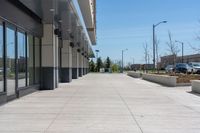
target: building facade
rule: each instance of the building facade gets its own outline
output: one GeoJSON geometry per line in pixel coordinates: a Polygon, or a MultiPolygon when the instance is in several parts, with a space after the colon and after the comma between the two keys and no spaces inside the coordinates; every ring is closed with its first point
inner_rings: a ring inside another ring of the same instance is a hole
{"type": "Polygon", "coordinates": [[[140,70],[150,70],[154,68],[154,65],[152,64],[132,64],[131,67],[132,70],[137,70],[135,71],[140,70]]]}
{"type": "Polygon", "coordinates": [[[177,63],[182,63],[183,60],[183,64],[184,63],[195,62],[200,62],[200,54],[194,54],[192,55],[187,55],[183,56],[183,58],[182,60],[182,56],[170,55],[161,57],[161,62],[159,63],[162,69],[163,68],[164,68],[168,65],[173,65],[175,61],[177,63]]]}
{"type": "Polygon", "coordinates": [[[0,103],[4,103],[8,101],[22,96],[38,90],[52,90],[58,87],[58,83],[67,83],[84,75],[89,72],[89,58],[95,57],[91,47],[91,45],[96,45],[96,4],[95,0],[1,0],[0,3],[0,103]]]}

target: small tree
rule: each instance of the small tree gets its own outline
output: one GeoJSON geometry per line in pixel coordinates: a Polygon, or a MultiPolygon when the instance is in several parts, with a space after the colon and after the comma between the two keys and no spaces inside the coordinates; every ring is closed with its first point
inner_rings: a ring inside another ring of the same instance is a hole
{"type": "Polygon", "coordinates": [[[131,70],[132,63],[130,62],[128,62],[125,68],[128,72],[129,71],[131,70]]]}
{"type": "Polygon", "coordinates": [[[107,57],[105,64],[105,68],[111,68],[111,61],[109,57],[107,57]]]}
{"type": "Polygon", "coordinates": [[[196,47],[192,46],[189,42],[190,47],[195,51],[193,52],[200,54],[200,47],[196,47]]]}
{"type": "Polygon", "coordinates": [[[103,63],[101,57],[100,57],[97,59],[96,70],[98,72],[101,70],[99,69],[103,67],[103,63]]]}
{"type": "Polygon", "coordinates": [[[92,59],[89,63],[89,66],[90,72],[95,72],[95,64],[93,60],[92,59]]]}
{"type": "Polygon", "coordinates": [[[144,54],[145,64],[145,68],[144,68],[147,72],[147,67],[149,55],[148,46],[147,42],[145,42],[145,44],[143,46],[144,50],[144,54]]]}
{"type": "Polygon", "coordinates": [[[169,42],[167,42],[168,50],[173,57],[173,65],[177,64],[176,63],[176,57],[178,53],[180,50],[179,50],[177,45],[176,45],[175,41],[173,41],[171,32],[169,30],[168,32],[169,42]]]}
{"type": "MultiPolygon", "coordinates": [[[[195,52],[200,53],[200,46],[196,47],[195,47],[190,44],[191,47],[195,52]]],[[[196,36],[196,40],[199,41],[200,41],[200,37],[199,33],[200,35],[200,31],[196,36]]],[[[199,22],[200,24],[200,21],[199,22]]]]}
{"type": "Polygon", "coordinates": [[[112,72],[117,73],[115,72],[119,72],[119,66],[117,64],[113,64],[112,67],[112,72]]]}
{"type": "Polygon", "coordinates": [[[160,41],[156,38],[155,44],[156,46],[156,62],[158,65],[159,61],[159,47],[160,41]]]}

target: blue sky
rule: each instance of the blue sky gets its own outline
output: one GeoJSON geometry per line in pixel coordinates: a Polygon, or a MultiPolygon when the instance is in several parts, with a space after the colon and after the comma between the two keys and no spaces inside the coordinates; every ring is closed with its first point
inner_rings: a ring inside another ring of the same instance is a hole
{"type": "MultiPolygon", "coordinates": [[[[113,60],[121,60],[121,53],[122,49],[128,48],[128,50],[125,54],[125,63],[132,62],[134,57],[135,63],[144,63],[144,55],[143,44],[147,41],[150,51],[152,51],[152,25],[160,21],[167,20],[168,22],[167,24],[163,24],[156,28],[157,39],[158,38],[160,42],[159,47],[159,55],[167,55],[169,52],[166,43],[168,40],[168,31],[171,31],[174,40],[179,40],[185,42],[185,54],[191,54],[195,52],[190,45],[199,46],[200,42],[196,38],[197,34],[200,34],[200,0],[97,0],[97,46],[93,47],[94,50],[99,49],[101,54],[99,54],[102,58],[106,58],[108,56],[113,60]]],[[[180,51],[179,55],[182,53],[180,51]]],[[[181,44],[180,47],[181,50],[181,44]]]]}

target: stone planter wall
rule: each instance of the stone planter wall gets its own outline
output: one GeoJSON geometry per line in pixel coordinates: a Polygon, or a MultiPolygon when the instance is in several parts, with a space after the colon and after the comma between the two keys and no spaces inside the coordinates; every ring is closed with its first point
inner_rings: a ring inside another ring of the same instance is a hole
{"type": "Polygon", "coordinates": [[[192,83],[192,90],[193,92],[200,93],[200,80],[193,80],[192,83]]]}
{"type": "Polygon", "coordinates": [[[135,78],[141,78],[141,73],[132,71],[128,72],[127,71],[127,75],[135,78]]]}
{"type": "Polygon", "coordinates": [[[166,86],[172,87],[176,87],[177,85],[177,77],[175,76],[170,76],[162,75],[148,74],[142,74],[142,78],[145,80],[160,84],[166,86]]]}

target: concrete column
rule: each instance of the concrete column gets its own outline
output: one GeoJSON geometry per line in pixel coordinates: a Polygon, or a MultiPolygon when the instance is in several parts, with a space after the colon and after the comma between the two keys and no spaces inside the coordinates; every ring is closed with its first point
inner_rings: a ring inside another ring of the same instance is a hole
{"type": "Polygon", "coordinates": [[[63,47],[61,51],[62,52],[61,57],[61,61],[60,76],[60,82],[63,83],[68,83],[72,81],[72,47],[70,46],[70,42],[67,40],[63,40],[63,47]]]}
{"type": "Polygon", "coordinates": [[[58,49],[58,38],[54,33],[55,26],[52,24],[44,24],[43,26],[43,30],[42,47],[42,72],[41,85],[41,89],[46,90],[50,90],[55,89],[58,85],[58,49]]]}
{"type": "Polygon", "coordinates": [[[87,57],[85,57],[85,74],[87,74],[87,57]]]}
{"type": "Polygon", "coordinates": [[[74,49],[73,47],[72,56],[72,79],[78,79],[79,75],[79,54],[76,47],[74,49]]]}
{"type": "Polygon", "coordinates": [[[82,67],[83,71],[83,75],[85,75],[85,55],[83,55],[83,69],[82,67]]]}
{"type": "Polygon", "coordinates": [[[87,74],[87,57],[85,57],[85,74],[87,74]]]}
{"type": "Polygon", "coordinates": [[[85,74],[87,74],[87,57],[85,57],[85,74]]]}
{"type": "Polygon", "coordinates": [[[86,58],[86,73],[87,75],[89,73],[89,69],[88,65],[89,61],[88,63],[88,58],[86,58]]]}
{"type": "Polygon", "coordinates": [[[82,77],[83,75],[83,56],[81,52],[78,53],[79,57],[79,77],[82,77]]]}
{"type": "Polygon", "coordinates": [[[70,5],[68,4],[64,5],[68,8],[61,13],[62,22],[63,21],[61,25],[62,35],[62,43],[61,58],[60,75],[60,82],[63,83],[68,83],[72,81],[72,46],[69,45],[72,43],[73,38],[72,26],[73,22],[72,19],[73,15],[70,9],[70,5]]]}
{"type": "Polygon", "coordinates": [[[90,73],[90,71],[89,66],[90,68],[89,63],[90,59],[88,59],[88,73],[90,73]]]}
{"type": "Polygon", "coordinates": [[[89,60],[87,58],[87,75],[89,72],[89,60]]]}

